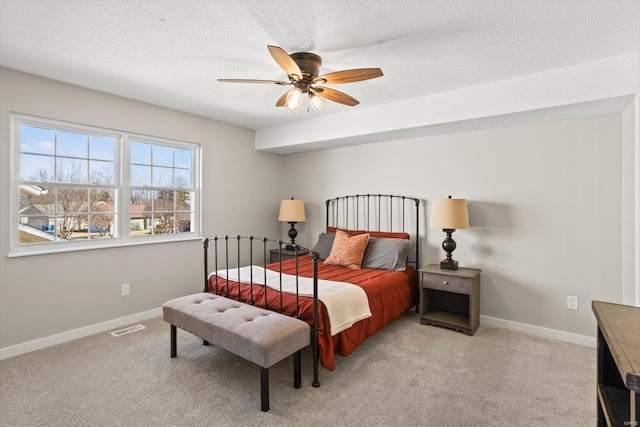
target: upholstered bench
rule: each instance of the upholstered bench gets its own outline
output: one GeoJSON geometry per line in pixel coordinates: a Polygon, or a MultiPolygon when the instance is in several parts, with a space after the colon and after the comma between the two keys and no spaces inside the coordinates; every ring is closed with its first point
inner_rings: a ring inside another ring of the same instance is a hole
{"type": "Polygon", "coordinates": [[[265,412],[269,410],[269,367],[295,353],[294,358],[294,388],[301,388],[301,350],[310,344],[310,326],[304,321],[213,294],[207,293],[200,293],[170,300],[163,305],[164,320],[170,324],[171,338],[171,358],[176,357],[177,353],[176,326],[212,344],[222,348],[260,366],[261,372],[261,409],[265,412]]]}

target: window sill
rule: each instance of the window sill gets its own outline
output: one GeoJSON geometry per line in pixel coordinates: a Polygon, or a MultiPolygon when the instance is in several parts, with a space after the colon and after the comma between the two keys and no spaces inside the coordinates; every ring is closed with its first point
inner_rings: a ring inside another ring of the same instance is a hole
{"type": "Polygon", "coordinates": [[[64,247],[66,243],[58,244],[59,246],[55,248],[49,247],[45,249],[38,250],[29,248],[28,250],[20,249],[11,251],[7,256],[9,258],[13,258],[40,255],[53,254],[71,252],[115,248],[144,245],[170,243],[190,241],[202,241],[203,238],[199,236],[187,236],[189,237],[151,239],[147,238],[143,240],[132,239],[128,240],[105,244],[85,246],[80,246],[64,247]]]}

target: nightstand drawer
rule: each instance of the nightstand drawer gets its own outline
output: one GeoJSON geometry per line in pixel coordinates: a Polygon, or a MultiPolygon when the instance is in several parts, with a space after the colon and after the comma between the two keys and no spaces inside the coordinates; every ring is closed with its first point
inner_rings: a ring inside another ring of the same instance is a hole
{"type": "Polygon", "coordinates": [[[292,259],[296,256],[284,254],[280,255],[276,252],[271,252],[270,257],[270,262],[272,263],[280,261],[284,261],[290,259],[292,259]]]}
{"type": "Polygon", "coordinates": [[[443,291],[469,295],[471,292],[471,279],[445,275],[425,274],[423,277],[422,287],[437,290],[441,290],[443,291]]]}
{"type": "MultiPolygon", "coordinates": [[[[296,258],[296,252],[291,250],[282,249],[282,250],[277,249],[273,249],[269,251],[270,253],[270,262],[273,263],[280,261],[283,261],[296,258]]],[[[297,253],[298,256],[306,255],[309,251],[301,249],[297,253]]]]}
{"type": "Polygon", "coordinates": [[[284,256],[282,256],[281,259],[279,257],[277,253],[271,253],[270,256],[270,262],[272,263],[280,261],[278,260],[283,260],[283,261],[287,258],[284,256]]]}

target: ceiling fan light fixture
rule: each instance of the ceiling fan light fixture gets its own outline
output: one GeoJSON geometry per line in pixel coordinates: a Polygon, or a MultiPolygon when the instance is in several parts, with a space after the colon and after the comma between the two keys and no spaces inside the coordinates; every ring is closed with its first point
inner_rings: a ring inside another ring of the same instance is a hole
{"type": "Polygon", "coordinates": [[[316,112],[323,108],[323,107],[326,103],[326,101],[321,97],[313,93],[309,95],[309,103],[314,112],[316,112]]]}
{"type": "Polygon", "coordinates": [[[298,88],[292,88],[288,93],[286,97],[286,101],[285,106],[286,111],[293,114],[297,113],[301,104],[303,100],[303,95],[302,91],[298,88]]]}

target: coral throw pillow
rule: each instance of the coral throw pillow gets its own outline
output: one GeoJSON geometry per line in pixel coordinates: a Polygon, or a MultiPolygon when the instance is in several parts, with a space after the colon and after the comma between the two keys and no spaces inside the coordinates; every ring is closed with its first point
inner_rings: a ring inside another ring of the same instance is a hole
{"type": "Polygon", "coordinates": [[[350,269],[360,269],[369,238],[370,234],[362,234],[350,237],[348,234],[341,230],[337,230],[332,248],[329,256],[324,262],[324,264],[345,266],[350,269]]]}

